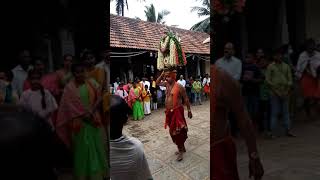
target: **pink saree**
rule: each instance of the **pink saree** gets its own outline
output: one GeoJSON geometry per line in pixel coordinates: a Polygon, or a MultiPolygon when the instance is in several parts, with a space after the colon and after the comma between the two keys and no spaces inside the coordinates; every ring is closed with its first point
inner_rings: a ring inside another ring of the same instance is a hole
{"type": "Polygon", "coordinates": [[[135,88],[131,88],[128,96],[128,104],[131,109],[132,109],[134,103],[137,99],[139,97],[135,94],[134,89],[135,88]]]}
{"type": "MultiPolygon", "coordinates": [[[[80,99],[80,95],[79,90],[76,86],[75,82],[72,81],[66,85],[65,89],[60,102],[60,106],[58,112],[56,124],[56,130],[58,135],[69,148],[71,145],[71,136],[73,132],[78,132],[81,127],[81,123],[77,123],[80,122],[74,120],[80,119],[94,106],[101,94],[98,87],[94,86],[94,83],[87,81],[86,82],[90,94],[90,107],[86,108],[82,103],[80,99]]],[[[101,117],[99,112],[94,113],[93,122],[97,127],[102,125],[101,121],[101,117]]]]}

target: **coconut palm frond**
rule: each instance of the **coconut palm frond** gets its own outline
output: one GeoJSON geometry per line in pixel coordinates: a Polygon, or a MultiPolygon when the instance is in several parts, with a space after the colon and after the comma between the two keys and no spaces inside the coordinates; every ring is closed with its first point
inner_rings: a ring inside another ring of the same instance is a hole
{"type": "Polygon", "coordinates": [[[126,4],[127,10],[129,10],[128,2],[129,1],[125,0],[126,4]]]}
{"type": "Polygon", "coordinates": [[[122,10],[123,0],[118,0],[116,3],[116,12],[119,16],[120,15],[122,14],[122,10]]]}
{"type": "Polygon", "coordinates": [[[195,31],[201,32],[210,33],[210,17],[206,18],[206,19],[202,21],[197,23],[190,28],[190,30],[195,31]]]}
{"type": "Polygon", "coordinates": [[[197,12],[199,17],[204,16],[210,15],[210,8],[208,11],[208,9],[204,7],[200,7],[194,6],[196,7],[192,7],[191,12],[195,12],[196,11],[197,12]]]}
{"type": "Polygon", "coordinates": [[[145,6],[146,9],[144,10],[147,20],[147,21],[152,22],[156,22],[156,16],[155,9],[152,3],[150,6],[145,6]]]}
{"type": "Polygon", "coordinates": [[[208,8],[209,7],[210,9],[210,0],[203,0],[202,3],[203,6],[208,8]]]}
{"type": "Polygon", "coordinates": [[[145,10],[144,10],[146,18],[147,18],[147,21],[152,22],[160,23],[164,24],[163,20],[165,16],[166,16],[171,13],[170,12],[166,10],[164,10],[160,12],[157,15],[156,12],[155,8],[153,4],[150,4],[150,6],[145,6],[145,10]]]}
{"type": "Polygon", "coordinates": [[[164,17],[170,14],[170,12],[166,10],[161,11],[163,12],[158,13],[157,22],[157,23],[161,23],[163,21],[164,17]]]}
{"type": "MultiPolygon", "coordinates": [[[[129,10],[128,1],[126,0],[116,0],[116,11],[117,15],[125,16],[124,15],[124,10],[126,6],[128,11],[129,10]]],[[[138,0],[141,2],[145,2],[145,0],[138,0]]],[[[110,2],[112,1],[114,0],[110,0],[110,2]]]]}

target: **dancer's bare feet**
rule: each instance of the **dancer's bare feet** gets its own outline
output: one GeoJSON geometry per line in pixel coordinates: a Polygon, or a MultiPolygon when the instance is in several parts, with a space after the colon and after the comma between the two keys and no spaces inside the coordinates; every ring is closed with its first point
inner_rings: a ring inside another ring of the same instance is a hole
{"type": "Polygon", "coordinates": [[[185,149],[181,151],[177,151],[176,150],[175,155],[179,155],[181,153],[185,153],[187,151],[185,149]]]}
{"type": "Polygon", "coordinates": [[[183,152],[178,152],[178,155],[176,160],[179,161],[183,160],[183,152]]]}

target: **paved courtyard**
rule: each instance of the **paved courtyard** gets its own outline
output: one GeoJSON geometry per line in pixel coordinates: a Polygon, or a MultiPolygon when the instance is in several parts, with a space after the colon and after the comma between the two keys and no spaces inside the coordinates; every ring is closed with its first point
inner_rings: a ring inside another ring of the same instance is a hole
{"type": "MultiPolygon", "coordinates": [[[[151,116],[147,117],[142,121],[130,121],[125,128],[126,134],[139,138],[144,144],[145,150],[152,173],[155,180],[160,180],[183,179],[187,180],[194,179],[196,180],[209,179],[209,102],[205,102],[202,106],[193,106],[192,109],[194,116],[193,120],[187,119],[189,127],[189,137],[186,143],[187,152],[182,162],[176,162],[174,153],[177,147],[173,144],[168,132],[164,128],[164,114],[163,109],[154,112],[151,116]]],[[[299,137],[294,138],[280,137],[273,140],[260,136],[258,138],[257,143],[265,170],[265,175],[263,180],[320,180],[320,145],[319,141],[320,133],[320,118],[316,121],[302,121],[294,122],[293,132],[299,137]]],[[[238,167],[241,180],[249,180],[248,175],[248,159],[247,150],[244,140],[240,139],[236,139],[238,154],[238,167]]],[[[303,119],[304,115],[300,115],[299,119],[303,119]]]]}
{"type": "MultiPolygon", "coordinates": [[[[177,162],[175,153],[177,148],[173,143],[168,131],[168,129],[164,129],[164,117],[165,119],[164,109],[160,109],[152,112],[152,115],[148,116],[142,121],[129,121],[125,128],[125,134],[138,138],[139,140],[143,142],[150,169],[155,180],[209,180],[209,132],[210,134],[209,120],[210,114],[209,109],[209,100],[198,106],[191,106],[193,116],[192,120],[187,118],[188,128],[189,128],[188,137],[185,145],[188,152],[184,154],[184,158],[181,162],[177,162]]],[[[187,116],[187,111],[184,112],[187,116]]]]}
{"type": "MultiPolygon", "coordinates": [[[[320,118],[316,121],[310,122],[297,122],[294,126],[293,132],[299,137],[294,138],[282,137],[273,140],[260,137],[258,139],[258,143],[260,154],[265,170],[265,176],[262,180],[320,180],[320,145],[319,141],[320,133],[320,118]]],[[[243,140],[237,140],[238,152],[238,166],[241,180],[248,180],[248,159],[247,150],[243,140]]]]}
{"type": "MultiPolygon", "coordinates": [[[[143,142],[150,169],[155,180],[209,180],[209,134],[210,130],[209,125],[209,101],[200,106],[192,106],[193,119],[187,119],[189,130],[186,145],[187,152],[181,162],[177,162],[174,154],[176,147],[169,136],[168,129],[164,129],[164,109],[153,111],[152,115],[147,117],[141,121],[129,121],[124,130],[127,135],[135,137],[139,139],[143,142]]],[[[316,121],[308,120],[294,122],[293,132],[299,137],[293,138],[281,137],[271,140],[261,136],[258,137],[257,141],[260,154],[265,170],[265,175],[263,180],[320,180],[320,145],[319,141],[320,133],[320,116],[316,121]]],[[[247,149],[243,140],[240,138],[236,140],[238,155],[238,167],[241,180],[249,180],[248,175],[248,160],[247,149]]],[[[303,115],[297,119],[304,119],[303,115]]],[[[64,179],[72,179],[70,177],[64,179]]]]}

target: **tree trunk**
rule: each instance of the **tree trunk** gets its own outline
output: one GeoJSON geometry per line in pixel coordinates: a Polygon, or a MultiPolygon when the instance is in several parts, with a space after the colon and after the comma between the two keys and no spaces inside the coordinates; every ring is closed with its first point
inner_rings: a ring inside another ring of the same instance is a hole
{"type": "Polygon", "coordinates": [[[121,6],[122,6],[122,16],[124,16],[124,1],[121,6]]]}

